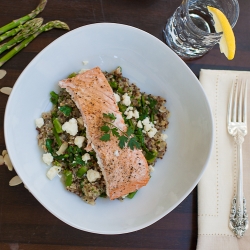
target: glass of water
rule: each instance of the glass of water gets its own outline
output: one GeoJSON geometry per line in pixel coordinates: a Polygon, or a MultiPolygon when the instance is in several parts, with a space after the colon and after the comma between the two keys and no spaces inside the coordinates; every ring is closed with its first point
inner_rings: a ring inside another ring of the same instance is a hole
{"type": "Polygon", "coordinates": [[[183,60],[191,60],[202,56],[212,49],[214,45],[220,41],[222,33],[216,33],[212,16],[207,10],[207,6],[215,7],[223,12],[228,19],[232,27],[234,27],[237,21],[239,14],[239,5],[237,0],[183,0],[181,5],[177,8],[172,17],[169,18],[163,31],[164,40],[168,46],[180,56],[183,60]]]}

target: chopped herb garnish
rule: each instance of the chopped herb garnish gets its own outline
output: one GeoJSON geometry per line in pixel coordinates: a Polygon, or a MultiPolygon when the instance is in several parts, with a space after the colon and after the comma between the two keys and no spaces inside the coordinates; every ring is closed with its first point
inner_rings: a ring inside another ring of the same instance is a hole
{"type": "Polygon", "coordinates": [[[141,97],[141,106],[144,107],[145,105],[145,96],[143,94],[141,97]]]}
{"type": "Polygon", "coordinates": [[[149,106],[151,110],[150,117],[150,121],[153,122],[154,122],[154,115],[158,113],[158,111],[155,107],[157,103],[157,102],[158,101],[153,98],[149,96],[148,99],[149,103],[148,107],[149,106]]]}
{"type": "Polygon", "coordinates": [[[118,87],[117,92],[121,94],[124,94],[124,90],[120,87],[118,87]]]}
{"type": "Polygon", "coordinates": [[[118,144],[121,149],[123,149],[125,146],[128,140],[129,139],[125,136],[123,135],[119,137],[119,143],[118,144]]]}
{"type": "Polygon", "coordinates": [[[104,192],[105,193],[101,193],[99,197],[106,198],[107,196],[108,195],[104,192]]]}
{"type": "Polygon", "coordinates": [[[128,148],[129,146],[132,151],[134,148],[140,149],[141,147],[140,143],[138,142],[136,137],[132,137],[128,142],[128,148]]]}
{"type": "Polygon", "coordinates": [[[135,133],[134,133],[142,147],[144,150],[145,145],[144,144],[144,134],[142,133],[142,129],[137,127],[135,133]]]}
{"type": "Polygon", "coordinates": [[[113,136],[119,137],[120,136],[117,128],[112,128],[114,129],[111,129],[113,136]]]}
{"type": "Polygon", "coordinates": [[[51,91],[50,94],[51,98],[50,96],[50,101],[55,105],[57,105],[59,96],[58,97],[58,93],[57,95],[54,91],[51,91]]]}
{"type": "Polygon", "coordinates": [[[53,155],[54,159],[58,160],[62,160],[66,157],[63,155],[54,155],[54,157],[53,155]]]}
{"type": "Polygon", "coordinates": [[[112,121],[116,119],[115,115],[112,113],[105,114],[104,112],[103,116],[104,118],[108,118],[112,121]]]}
{"type": "Polygon", "coordinates": [[[112,81],[108,83],[110,84],[110,85],[113,89],[117,89],[118,85],[116,81],[112,81]]]}
{"type": "Polygon", "coordinates": [[[48,151],[49,152],[52,154],[53,150],[52,148],[53,140],[51,139],[46,139],[46,140],[45,144],[48,151]]]}
{"type": "Polygon", "coordinates": [[[154,99],[149,96],[148,95],[149,107],[152,109],[154,109],[156,104],[157,104],[157,100],[154,99]]]}
{"type": "Polygon", "coordinates": [[[118,105],[120,111],[123,113],[126,111],[127,107],[124,105],[120,103],[118,105]]]}
{"type": "Polygon", "coordinates": [[[129,136],[133,134],[134,133],[134,129],[132,127],[128,127],[127,132],[128,137],[129,136]]]}
{"type": "Polygon", "coordinates": [[[74,77],[78,74],[74,72],[72,73],[67,77],[70,78],[74,77]]]}
{"type": "Polygon", "coordinates": [[[109,141],[110,139],[110,134],[104,134],[100,139],[100,140],[105,141],[109,141]]]}
{"type": "Polygon", "coordinates": [[[99,139],[102,141],[109,141],[110,139],[110,134],[112,133],[113,136],[117,137],[119,141],[118,144],[121,149],[122,149],[126,146],[126,142],[129,148],[133,150],[135,148],[141,149],[141,146],[136,137],[132,137],[130,136],[134,133],[134,129],[131,125],[131,127],[128,127],[127,132],[124,132],[117,127],[112,123],[116,118],[114,114],[113,113],[105,114],[104,112],[103,116],[104,118],[108,118],[111,120],[110,122],[106,121],[104,121],[104,125],[101,127],[101,131],[105,132],[103,136],[99,139]],[[120,134],[119,132],[120,130],[120,134]]]}
{"type": "Polygon", "coordinates": [[[110,131],[110,130],[109,126],[104,125],[104,126],[101,127],[101,131],[107,132],[106,133],[110,131]]]}
{"type": "Polygon", "coordinates": [[[69,116],[71,114],[72,110],[73,109],[69,106],[65,105],[66,106],[62,106],[58,109],[66,116],[69,116]]]}
{"type": "Polygon", "coordinates": [[[146,160],[150,163],[153,163],[155,160],[158,154],[157,151],[153,151],[153,152],[148,151],[145,156],[146,160]]]}
{"type": "Polygon", "coordinates": [[[81,156],[76,156],[75,158],[75,162],[79,165],[85,165],[85,163],[82,159],[81,156]]]}

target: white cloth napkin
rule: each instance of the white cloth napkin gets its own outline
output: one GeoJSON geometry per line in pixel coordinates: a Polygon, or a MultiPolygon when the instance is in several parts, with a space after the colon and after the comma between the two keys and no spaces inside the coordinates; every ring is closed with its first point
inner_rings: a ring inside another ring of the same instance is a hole
{"type": "Polygon", "coordinates": [[[227,105],[230,92],[233,81],[240,80],[248,80],[248,133],[245,137],[243,145],[244,196],[246,199],[247,210],[250,218],[250,72],[240,71],[208,70],[202,69],[200,73],[200,81],[204,89],[210,104],[214,121],[214,140],[211,158],[204,174],[198,185],[198,237],[197,250],[250,250],[250,229],[248,229],[243,238],[238,239],[228,227],[232,199],[236,191],[237,176],[236,157],[236,145],[234,142],[233,137],[228,134],[226,121],[227,105]]]}

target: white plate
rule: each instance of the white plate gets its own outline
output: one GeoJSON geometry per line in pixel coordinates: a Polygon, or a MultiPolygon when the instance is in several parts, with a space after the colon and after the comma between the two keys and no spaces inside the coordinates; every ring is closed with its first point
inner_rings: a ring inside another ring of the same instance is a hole
{"type": "Polygon", "coordinates": [[[184,62],[163,43],[152,35],[138,29],[125,25],[105,23],[84,26],[67,33],[52,43],[36,56],[19,77],[8,100],[5,116],[5,137],[7,148],[16,171],[30,191],[44,207],[61,220],[74,227],[85,231],[103,234],[117,234],[126,233],[138,230],[150,225],[163,217],[176,207],[193,189],[197,184],[205,168],[210,155],[213,133],[211,112],[205,95],[199,82],[184,62]],[[38,147],[34,120],[42,115],[41,113],[50,109],[49,93],[52,89],[58,91],[57,82],[71,73],[86,68],[98,66],[103,70],[110,71],[121,65],[123,74],[138,85],[145,92],[163,96],[167,99],[167,107],[171,113],[169,129],[167,130],[168,138],[168,149],[164,159],[158,161],[148,185],[140,190],[133,199],[126,199],[122,202],[99,198],[95,206],[88,205],[77,196],[65,190],[59,178],[49,181],[46,176],[47,166],[41,161],[42,152],[38,147]],[[84,66],[82,62],[88,60],[89,64],[84,66]]]}

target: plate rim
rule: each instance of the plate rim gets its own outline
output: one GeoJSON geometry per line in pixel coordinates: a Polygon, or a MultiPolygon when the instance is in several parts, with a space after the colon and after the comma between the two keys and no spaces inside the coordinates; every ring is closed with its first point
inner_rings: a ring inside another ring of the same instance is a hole
{"type": "MultiPolygon", "coordinates": [[[[40,199],[29,190],[39,203],[43,205],[46,209],[56,217],[65,223],[77,229],[88,232],[93,233],[105,235],[113,235],[124,234],[137,231],[147,227],[153,224],[168,214],[182,202],[192,191],[196,187],[208,165],[209,160],[211,156],[212,148],[214,137],[213,118],[211,108],[204,90],[201,85],[198,79],[189,67],[185,63],[182,59],[177,56],[165,43],[153,35],[145,31],[135,27],[128,25],[124,24],[104,22],[105,23],[94,23],[82,26],[72,30],[62,35],[53,41],[44,48],[31,60],[18,77],[13,86],[12,92],[15,93],[17,87],[18,87],[20,80],[33,64],[37,62],[42,55],[52,46],[54,46],[54,44],[68,36],[70,36],[80,30],[94,26],[119,26],[123,28],[132,29],[143,33],[152,38],[157,42],[163,46],[168,50],[168,53],[174,54],[179,63],[183,64],[189,73],[199,85],[197,84],[201,90],[203,94],[209,113],[209,117],[211,122],[211,137],[209,151],[206,161],[204,165],[201,170],[200,174],[196,177],[196,181],[191,186],[177,202],[168,209],[153,219],[130,229],[115,231],[98,231],[80,227],[72,223],[68,220],[53,212],[40,199]]],[[[8,152],[12,152],[8,145],[8,139],[6,139],[7,129],[8,129],[7,122],[8,109],[12,102],[12,95],[10,95],[7,102],[4,117],[4,134],[6,147],[8,152]]],[[[15,170],[20,177],[19,172],[15,169],[15,170]]]]}

